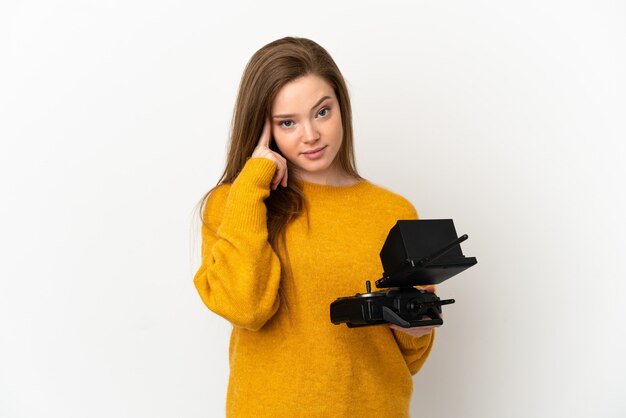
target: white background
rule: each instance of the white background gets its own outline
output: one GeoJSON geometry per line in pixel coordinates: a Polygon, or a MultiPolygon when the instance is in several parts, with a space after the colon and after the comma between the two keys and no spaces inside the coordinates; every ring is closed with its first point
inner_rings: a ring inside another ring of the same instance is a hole
{"type": "Polygon", "coordinates": [[[349,84],[353,102],[358,166],[363,177],[410,198],[423,218],[454,218],[458,233],[471,236],[462,246],[466,255],[477,257],[480,264],[440,286],[438,294],[458,301],[445,309],[445,321],[429,361],[414,379],[415,389],[411,410],[414,417],[626,417],[626,331],[624,152],[626,104],[626,6],[623,1],[394,1],[282,2],[76,1],[7,1],[0,6],[0,241],[0,417],[222,417],[227,379],[228,323],[205,308],[191,283],[199,262],[199,227],[195,205],[223,170],[230,118],[242,69],[254,51],[270,41],[288,35],[310,37],[332,54],[349,84]]]}

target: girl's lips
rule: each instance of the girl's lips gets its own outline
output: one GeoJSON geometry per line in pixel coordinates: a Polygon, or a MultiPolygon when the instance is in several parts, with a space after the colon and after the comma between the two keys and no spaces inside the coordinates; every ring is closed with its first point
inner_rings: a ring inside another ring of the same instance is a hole
{"type": "Polygon", "coordinates": [[[317,159],[323,156],[325,150],[327,146],[325,146],[313,152],[307,152],[303,153],[304,156],[309,159],[317,159]]]}
{"type": "Polygon", "coordinates": [[[312,153],[317,152],[326,147],[327,146],[325,146],[309,151],[303,152],[303,154],[312,153]]]}

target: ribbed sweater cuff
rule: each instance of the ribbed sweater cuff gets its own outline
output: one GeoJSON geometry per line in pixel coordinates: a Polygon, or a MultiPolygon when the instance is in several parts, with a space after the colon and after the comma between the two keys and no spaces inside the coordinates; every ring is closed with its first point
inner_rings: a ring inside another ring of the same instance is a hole
{"type": "Polygon", "coordinates": [[[271,160],[264,158],[250,158],[232,184],[228,196],[222,226],[231,229],[252,232],[262,232],[267,230],[267,213],[264,201],[270,194],[270,184],[276,170],[276,164],[271,160]]]}
{"type": "Polygon", "coordinates": [[[428,334],[424,335],[420,337],[415,337],[401,331],[394,330],[395,335],[398,342],[401,347],[405,349],[418,349],[423,348],[429,345],[434,337],[435,330],[428,334]]]}

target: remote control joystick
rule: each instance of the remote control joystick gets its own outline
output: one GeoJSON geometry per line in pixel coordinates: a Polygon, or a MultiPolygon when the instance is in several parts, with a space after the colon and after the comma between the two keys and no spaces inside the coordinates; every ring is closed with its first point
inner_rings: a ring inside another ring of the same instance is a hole
{"type": "Polygon", "coordinates": [[[443,324],[441,306],[454,303],[454,299],[442,300],[433,293],[414,287],[438,284],[476,264],[476,257],[464,257],[459,244],[467,239],[467,235],[457,237],[452,218],[439,220],[399,220],[389,233],[381,251],[380,256],[384,270],[382,278],[375,281],[376,286],[384,290],[372,292],[370,280],[366,280],[366,293],[348,297],[340,297],[330,304],[330,319],[333,324],[345,323],[350,328],[392,323],[405,328],[443,324]]]}

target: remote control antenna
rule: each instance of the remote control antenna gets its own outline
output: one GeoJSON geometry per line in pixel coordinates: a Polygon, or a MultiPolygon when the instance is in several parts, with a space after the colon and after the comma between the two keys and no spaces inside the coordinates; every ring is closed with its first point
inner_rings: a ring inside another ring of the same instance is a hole
{"type": "Polygon", "coordinates": [[[447,253],[449,251],[457,245],[464,241],[469,237],[466,233],[460,237],[445,246],[439,250],[430,255],[431,256],[426,257],[418,262],[419,265],[426,265],[447,253]]]}

